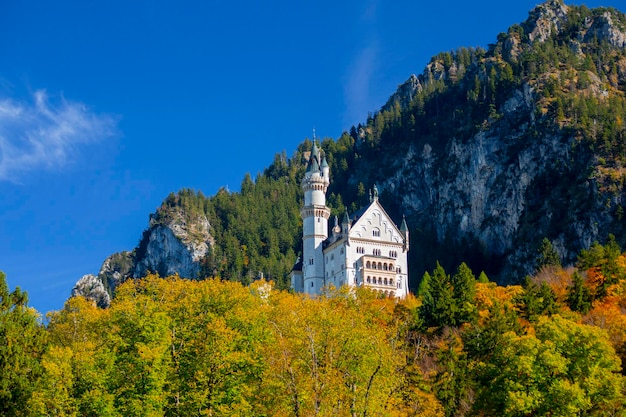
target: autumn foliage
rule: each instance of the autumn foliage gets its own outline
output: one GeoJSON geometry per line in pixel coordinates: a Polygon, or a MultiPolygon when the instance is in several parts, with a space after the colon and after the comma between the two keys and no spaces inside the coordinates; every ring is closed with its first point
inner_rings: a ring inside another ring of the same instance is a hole
{"type": "Polygon", "coordinates": [[[249,286],[212,278],[200,281],[150,275],[140,280],[129,280],[119,287],[110,307],[105,310],[82,298],[70,298],[62,310],[49,314],[47,327],[42,325],[20,290],[10,293],[0,276],[0,365],[3,377],[0,392],[3,416],[488,416],[595,416],[624,415],[626,398],[622,364],[626,351],[626,287],[624,255],[595,248],[593,258],[583,258],[576,269],[550,265],[517,286],[499,286],[482,276],[479,281],[464,263],[450,276],[439,264],[420,288],[420,295],[400,301],[381,297],[364,289],[328,289],[324,295],[314,298],[276,290],[271,282],[259,281],[249,286]]]}

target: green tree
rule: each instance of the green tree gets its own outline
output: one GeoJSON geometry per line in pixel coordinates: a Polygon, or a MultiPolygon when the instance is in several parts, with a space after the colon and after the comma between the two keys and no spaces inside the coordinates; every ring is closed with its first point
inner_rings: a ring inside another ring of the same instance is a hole
{"type": "Polygon", "coordinates": [[[451,282],[453,289],[453,295],[455,307],[455,324],[458,325],[472,321],[476,315],[476,308],[474,304],[476,279],[470,268],[463,261],[459,266],[456,272],[451,278],[451,282]]]}
{"type": "Polygon", "coordinates": [[[28,409],[27,405],[35,386],[43,371],[40,359],[47,345],[47,335],[40,321],[38,313],[27,305],[28,301],[27,294],[18,287],[13,292],[9,292],[5,274],[0,271],[0,415],[11,417],[28,415],[28,409]]]}
{"type": "Polygon", "coordinates": [[[518,303],[520,309],[521,315],[531,321],[535,321],[541,315],[547,315],[555,313],[557,309],[556,296],[554,292],[546,282],[541,282],[541,284],[537,284],[529,277],[527,277],[524,284],[524,291],[519,298],[518,303]]]}
{"type": "Polygon", "coordinates": [[[449,275],[447,275],[443,267],[438,262],[430,277],[427,288],[424,288],[424,292],[422,300],[423,303],[420,309],[420,315],[426,327],[437,327],[440,329],[446,326],[451,326],[455,324],[455,318],[456,310],[454,301],[452,284],[449,275]]]}
{"type": "Polygon", "coordinates": [[[620,410],[624,400],[623,388],[625,379],[619,374],[620,362],[604,331],[595,327],[579,324],[556,315],[540,318],[535,329],[537,335],[529,334],[519,336],[511,332],[504,334],[502,344],[496,348],[491,359],[478,368],[478,376],[482,381],[474,407],[476,413],[484,415],[513,416],[547,415],[554,416],[593,415],[613,415],[620,410]]]}
{"type": "Polygon", "coordinates": [[[536,263],[536,270],[540,270],[542,267],[549,266],[553,266],[560,267],[562,262],[558,253],[548,238],[544,238],[538,251],[536,263]]]}
{"type": "Polygon", "coordinates": [[[578,272],[574,272],[572,279],[572,285],[568,287],[567,302],[570,308],[575,311],[585,314],[591,309],[592,303],[592,297],[590,291],[585,285],[584,280],[578,272]]]}

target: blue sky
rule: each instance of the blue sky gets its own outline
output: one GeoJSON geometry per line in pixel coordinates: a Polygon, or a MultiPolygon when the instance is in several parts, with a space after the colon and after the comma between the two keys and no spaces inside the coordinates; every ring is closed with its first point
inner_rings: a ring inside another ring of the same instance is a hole
{"type": "MultiPolygon", "coordinates": [[[[135,248],[149,216],[169,193],[187,186],[211,195],[224,186],[237,191],[245,172],[255,175],[270,163],[275,153],[285,150],[289,156],[314,127],[319,136],[337,137],[378,109],[402,82],[413,73],[420,73],[432,55],[464,46],[486,46],[511,25],[525,20],[537,1],[453,0],[442,2],[363,0],[359,1],[159,1],[55,1],[5,0],[0,3],[0,270],[5,271],[10,288],[19,286],[29,293],[31,304],[42,313],[61,308],[75,282],[84,274],[98,272],[102,262],[110,253],[135,248]]],[[[605,6],[620,7],[621,0],[586,1],[589,7],[605,6]]]]}

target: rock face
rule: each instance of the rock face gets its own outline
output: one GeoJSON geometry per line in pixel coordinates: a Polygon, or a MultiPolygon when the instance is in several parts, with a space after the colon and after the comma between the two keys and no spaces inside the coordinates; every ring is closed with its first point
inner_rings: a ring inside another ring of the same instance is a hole
{"type": "Polygon", "coordinates": [[[397,103],[402,107],[408,106],[412,100],[416,92],[420,91],[423,88],[418,78],[414,73],[405,82],[399,85],[397,91],[392,95],[388,101],[382,108],[382,110],[389,110],[397,103]]]}
{"type": "Polygon", "coordinates": [[[200,231],[202,239],[192,239],[190,233],[185,224],[177,223],[166,225],[151,225],[149,234],[143,256],[137,260],[133,273],[133,277],[139,277],[151,272],[157,272],[163,276],[177,274],[184,277],[197,278],[200,272],[200,262],[207,253],[211,239],[209,233],[209,221],[205,218],[201,218],[193,224],[193,228],[200,231]]]}
{"type": "Polygon", "coordinates": [[[111,299],[102,282],[98,277],[88,273],[78,280],[71,292],[71,297],[81,296],[96,303],[96,305],[102,308],[108,307],[111,299]]]}
{"type": "Polygon", "coordinates": [[[208,219],[204,216],[190,216],[185,213],[182,208],[178,207],[165,212],[159,211],[150,216],[149,226],[144,233],[139,245],[133,252],[126,251],[113,254],[105,260],[98,275],[86,275],[77,282],[72,292],[72,296],[80,295],[93,300],[101,307],[108,306],[116,288],[127,279],[142,277],[149,273],[157,273],[162,276],[177,275],[188,278],[198,278],[201,270],[201,261],[206,255],[210,247],[214,244],[214,240],[210,233],[210,225],[208,219]]]}
{"type": "MultiPolygon", "coordinates": [[[[566,168],[572,165],[574,138],[557,131],[534,136],[531,132],[535,103],[532,89],[526,84],[522,89],[516,91],[503,107],[503,116],[498,122],[467,139],[451,138],[444,149],[437,152],[430,143],[411,145],[398,170],[381,186],[389,190],[396,190],[404,211],[413,223],[426,230],[440,243],[450,241],[479,247],[490,258],[506,258],[501,281],[506,282],[508,276],[513,277],[523,273],[532,273],[533,254],[532,239],[536,232],[550,235],[551,224],[563,215],[574,222],[551,238],[565,261],[573,261],[578,250],[601,238],[597,225],[606,223],[606,210],[593,203],[600,199],[594,192],[594,184],[589,182],[569,183],[571,193],[595,206],[589,212],[563,213],[563,202],[552,204],[549,188],[546,194],[545,180],[565,181],[576,176],[566,168]],[[531,224],[543,226],[543,230],[525,230],[531,224]],[[538,222],[535,217],[540,215],[546,217],[538,222]],[[520,265],[524,267],[521,272],[514,269],[520,265]],[[555,171],[556,166],[562,167],[561,171],[555,171]]],[[[583,166],[589,161],[578,161],[574,166],[583,166]]]]}
{"type": "Polygon", "coordinates": [[[531,14],[531,19],[529,19],[526,26],[528,27],[529,39],[532,42],[544,42],[549,39],[552,34],[560,32],[564,28],[567,21],[567,17],[568,7],[563,4],[561,0],[550,0],[536,7],[531,14]]]}
{"type": "Polygon", "coordinates": [[[98,274],[98,277],[102,282],[105,288],[110,295],[114,294],[116,288],[127,279],[132,276],[132,270],[134,259],[133,252],[127,251],[121,251],[110,256],[104,261],[98,274]]]}
{"type": "MultiPolygon", "coordinates": [[[[557,65],[546,74],[525,82],[509,94],[505,102],[497,106],[497,114],[487,117],[478,131],[469,136],[454,133],[449,137],[418,137],[406,143],[403,154],[385,162],[396,169],[381,184],[399,201],[398,205],[413,225],[432,241],[422,247],[436,246],[458,253],[458,262],[481,254],[491,263],[498,263],[499,282],[508,283],[533,272],[537,242],[547,236],[566,263],[575,262],[577,253],[595,241],[606,241],[608,233],[621,233],[623,228],[617,210],[624,201],[619,186],[606,187],[606,177],[621,176],[622,165],[610,166],[611,174],[606,174],[593,151],[581,144],[580,132],[565,127],[574,120],[562,116],[558,123],[550,112],[553,96],[545,93],[546,83],[557,77],[566,78],[557,65]]],[[[520,55],[537,44],[555,39],[565,43],[582,61],[585,57],[583,49],[602,41],[617,49],[626,46],[626,18],[614,10],[599,9],[585,17],[577,32],[573,33],[569,8],[559,0],[551,0],[534,9],[525,23],[511,30],[499,47],[501,56],[486,55],[486,67],[503,59],[515,66],[520,55]]],[[[616,50],[614,68],[605,79],[592,71],[579,70],[578,80],[587,79],[586,86],[576,94],[596,100],[597,105],[607,106],[610,95],[622,96],[625,77],[623,51],[616,50]]],[[[413,84],[427,89],[429,80],[450,79],[451,68],[446,71],[439,61],[432,61],[413,84]]],[[[407,89],[404,84],[389,100],[401,103],[407,89]]],[[[569,89],[582,88],[571,83],[569,89]]],[[[480,71],[475,79],[482,79],[480,71]]],[[[389,102],[384,109],[392,109],[389,102]]]]}

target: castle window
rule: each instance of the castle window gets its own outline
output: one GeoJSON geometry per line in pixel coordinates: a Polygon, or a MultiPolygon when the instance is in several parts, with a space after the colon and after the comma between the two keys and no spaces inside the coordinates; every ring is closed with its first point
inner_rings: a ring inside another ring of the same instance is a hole
{"type": "Polygon", "coordinates": [[[397,252],[395,251],[390,251],[389,254],[389,256],[393,258],[397,258],[397,252]]]}
{"type": "Polygon", "coordinates": [[[372,232],[374,237],[380,237],[380,230],[376,228],[377,229],[372,230],[374,231],[372,232]]]}
{"type": "Polygon", "coordinates": [[[388,283],[388,282],[387,278],[384,278],[384,285],[387,285],[388,283]]]}
{"type": "Polygon", "coordinates": [[[314,287],[314,283],[312,280],[311,285],[311,287],[314,287]]]}
{"type": "Polygon", "coordinates": [[[314,264],[314,260],[315,259],[311,258],[309,260],[309,265],[313,265],[314,264]]]}
{"type": "Polygon", "coordinates": [[[397,273],[401,273],[401,267],[397,267],[397,273]]]}
{"type": "Polygon", "coordinates": [[[381,270],[382,270],[382,263],[380,262],[378,262],[378,269],[381,270]]]}
{"type": "Polygon", "coordinates": [[[381,250],[379,249],[373,249],[373,255],[376,256],[380,256],[381,254],[381,250]]]}
{"type": "Polygon", "coordinates": [[[383,265],[383,270],[386,271],[388,270],[388,265],[389,264],[385,263],[383,265]]]}
{"type": "Polygon", "coordinates": [[[369,268],[367,269],[371,268],[371,264],[370,261],[367,261],[366,266],[366,268],[369,268]]]}
{"type": "Polygon", "coordinates": [[[394,285],[394,283],[393,279],[390,279],[389,281],[389,285],[394,285]]]}
{"type": "Polygon", "coordinates": [[[368,284],[371,283],[371,279],[370,276],[367,276],[367,282],[368,284]]]}

